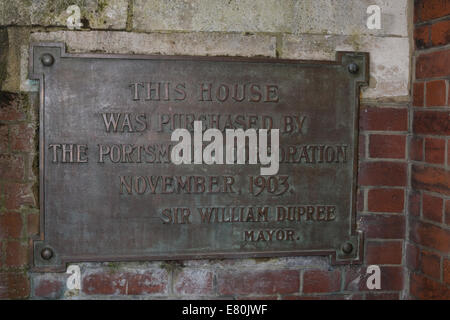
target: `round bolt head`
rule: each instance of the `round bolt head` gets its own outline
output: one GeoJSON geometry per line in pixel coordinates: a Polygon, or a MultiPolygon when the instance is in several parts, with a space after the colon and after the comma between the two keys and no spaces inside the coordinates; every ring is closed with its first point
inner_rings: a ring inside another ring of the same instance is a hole
{"type": "Polygon", "coordinates": [[[347,241],[344,245],[343,243],[342,250],[345,254],[349,254],[353,251],[353,247],[352,243],[348,242],[347,241]]]}
{"type": "Polygon", "coordinates": [[[53,65],[54,61],[54,57],[50,54],[46,53],[41,56],[41,61],[44,66],[49,66],[53,65]]]}
{"type": "Polygon", "coordinates": [[[356,74],[359,70],[359,66],[355,63],[350,63],[348,66],[348,71],[353,74],[356,74]]]}
{"type": "Polygon", "coordinates": [[[50,260],[53,256],[53,251],[49,248],[44,248],[41,252],[41,257],[45,260],[50,260]]]}

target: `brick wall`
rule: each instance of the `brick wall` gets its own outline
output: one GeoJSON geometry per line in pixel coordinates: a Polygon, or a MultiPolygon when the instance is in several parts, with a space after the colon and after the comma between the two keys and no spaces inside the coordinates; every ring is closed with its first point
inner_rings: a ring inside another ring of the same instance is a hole
{"type": "Polygon", "coordinates": [[[410,142],[411,178],[410,210],[408,223],[407,266],[409,273],[409,290],[411,297],[422,299],[450,299],[450,177],[449,169],[450,159],[449,137],[450,133],[450,96],[449,92],[450,68],[450,2],[437,0],[415,1],[414,24],[415,53],[414,58],[412,119],[413,135],[410,142]]]}
{"type": "MultiPolygon", "coordinates": [[[[449,253],[448,146],[448,57],[439,23],[445,22],[445,18],[433,16],[444,11],[433,6],[416,11],[417,29],[424,27],[423,19],[436,19],[436,31],[416,31],[416,36],[428,32],[416,54],[417,74],[414,83],[414,103],[410,94],[410,35],[407,28],[412,21],[412,1],[395,0],[382,9],[396,19],[385,20],[382,31],[370,31],[362,24],[367,6],[373,2],[383,5],[385,1],[341,1],[338,7],[330,8],[325,0],[285,2],[266,0],[258,2],[244,1],[229,8],[220,1],[210,1],[210,7],[203,8],[200,0],[193,0],[190,7],[182,6],[182,1],[162,1],[112,0],[106,2],[106,8],[99,8],[97,1],[88,0],[82,10],[83,20],[90,22],[79,31],[70,31],[65,25],[64,7],[27,7],[24,2],[9,0],[6,12],[17,13],[0,17],[0,81],[1,87],[0,116],[0,298],[62,299],[131,298],[326,299],[405,299],[410,294],[416,298],[443,297],[448,293],[449,253]],[[369,86],[361,92],[357,217],[358,227],[365,235],[362,265],[332,266],[327,257],[293,257],[266,259],[240,259],[134,262],[79,263],[82,281],[81,290],[67,290],[67,273],[29,273],[29,237],[38,231],[38,195],[36,174],[37,104],[35,85],[26,80],[27,49],[30,41],[65,41],[70,52],[84,52],[256,56],[302,59],[333,59],[336,50],[365,51],[371,54],[371,77],[369,86]],[[375,263],[381,267],[381,290],[367,290],[366,267],[375,263]]],[[[425,1],[437,5],[449,1],[425,1]]]]}

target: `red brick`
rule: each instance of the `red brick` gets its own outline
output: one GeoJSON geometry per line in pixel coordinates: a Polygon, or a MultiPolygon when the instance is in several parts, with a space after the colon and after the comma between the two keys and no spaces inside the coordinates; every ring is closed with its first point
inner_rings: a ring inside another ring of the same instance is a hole
{"type": "Polygon", "coordinates": [[[444,258],[443,267],[443,279],[446,284],[450,285],[450,259],[444,258]]]}
{"type": "Polygon", "coordinates": [[[414,82],[413,93],[413,106],[419,107],[423,107],[424,105],[424,88],[425,86],[423,82],[416,82],[415,84],[414,82]]]}
{"type": "Polygon", "coordinates": [[[174,284],[174,292],[177,294],[191,294],[204,295],[211,294],[213,290],[213,274],[211,271],[198,269],[184,269],[177,275],[174,284]]]}
{"type": "Polygon", "coordinates": [[[341,281],[341,274],[340,270],[329,271],[313,270],[308,270],[304,272],[303,279],[303,293],[322,293],[335,292],[340,291],[341,281]]]}
{"type": "Polygon", "coordinates": [[[367,215],[360,217],[359,223],[360,227],[365,233],[365,237],[369,238],[388,239],[403,239],[405,234],[405,220],[403,215],[390,215],[375,214],[371,215],[367,215]]]}
{"type": "Polygon", "coordinates": [[[299,291],[299,285],[300,281],[299,276],[299,272],[294,270],[279,270],[277,271],[224,271],[219,273],[217,279],[218,292],[222,295],[249,294],[287,294],[297,292],[299,291]]]}
{"type": "Polygon", "coordinates": [[[443,194],[450,195],[450,172],[444,169],[431,167],[412,165],[412,171],[411,184],[414,189],[426,190],[443,194]]]}
{"type": "Polygon", "coordinates": [[[406,249],[406,266],[407,266],[409,270],[415,271],[419,270],[420,266],[420,250],[416,245],[410,244],[408,242],[406,249]]]}
{"type": "Polygon", "coordinates": [[[430,111],[415,111],[413,119],[413,129],[414,133],[419,134],[444,135],[450,135],[450,112],[430,111]]]}
{"type": "Polygon", "coordinates": [[[125,295],[158,294],[166,294],[168,286],[168,273],[164,270],[147,271],[143,273],[121,272],[110,273],[101,271],[89,274],[83,278],[82,290],[85,294],[92,295],[110,295],[114,294],[125,295]]]}
{"type": "Polygon", "coordinates": [[[36,205],[34,197],[32,190],[32,184],[10,183],[5,183],[0,187],[0,192],[3,196],[5,201],[5,207],[10,210],[15,210],[20,209],[21,206],[34,206],[36,205]]]}
{"type": "Polygon", "coordinates": [[[0,121],[17,121],[24,120],[26,116],[25,110],[23,108],[23,103],[21,95],[17,94],[0,91],[0,121]]]}
{"type": "Polygon", "coordinates": [[[10,129],[10,135],[11,149],[15,151],[32,152],[35,148],[34,144],[35,128],[32,124],[26,123],[22,123],[17,125],[12,125],[10,129]]]}
{"type": "Polygon", "coordinates": [[[394,162],[365,162],[360,164],[360,169],[358,179],[360,185],[367,186],[406,186],[407,169],[406,164],[394,162]]]}
{"type": "Polygon", "coordinates": [[[450,63],[447,62],[450,61],[450,50],[444,50],[420,55],[417,59],[416,68],[416,79],[434,78],[439,77],[444,77],[450,75],[450,63]]]}
{"type": "Polygon", "coordinates": [[[447,90],[446,85],[446,81],[444,80],[436,80],[434,81],[430,81],[426,83],[426,106],[428,107],[439,106],[445,106],[446,104],[446,92],[447,90]]]}
{"type": "Polygon", "coordinates": [[[419,299],[428,300],[450,300],[450,291],[445,285],[438,282],[425,277],[424,275],[415,274],[413,273],[410,278],[410,291],[411,295],[419,299]]]}
{"type": "Polygon", "coordinates": [[[450,14],[450,2],[447,0],[416,0],[414,5],[418,7],[420,14],[420,21],[427,21],[445,16],[450,14]]]}
{"type": "Polygon", "coordinates": [[[366,300],[400,300],[400,294],[398,293],[380,293],[370,292],[366,294],[366,300]]]}
{"type": "Polygon", "coordinates": [[[373,189],[368,191],[368,211],[377,212],[402,213],[404,208],[404,190],[396,189],[373,189]]]}
{"type": "Polygon", "coordinates": [[[443,199],[438,197],[432,196],[425,193],[424,192],[422,203],[423,207],[422,209],[423,217],[427,219],[442,223],[443,213],[443,199]]]}
{"type": "Polygon", "coordinates": [[[357,211],[360,212],[364,211],[364,190],[358,189],[357,196],[357,211]]]}
{"type": "Polygon", "coordinates": [[[12,212],[8,212],[0,216],[0,238],[20,238],[21,236],[22,229],[23,225],[22,220],[20,213],[12,212]]]}
{"type": "Polygon", "coordinates": [[[428,223],[413,220],[410,223],[410,237],[411,241],[430,248],[446,253],[450,252],[450,231],[438,227],[428,223]]]}
{"type": "Polygon", "coordinates": [[[438,164],[444,164],[445,162],[445,147],[446,141],[443,139],[426,138],[425,141],[425,161],[429,163],[438,164]]]}
{"type": "Polygon", "coordinates": [[[420,17],[420,6],[418,5],[418,1],[422,1],[420,0],[414,0],[414,11],[413,22],[415,23],[420,22],[421,18],[420,17]]]}
{"type": "Polygon", "coordinates": [[[360,135],[359,138],[359,142],[358,149],[359,159],[364,159],[366,156],[365,148],[366,150],[365,141],[365,135],[360,135]]]}
{"type": "Polygon", "coordinates": [[[440,256],[437,255],[430,252],[424,251],[422,251],[421,260],[421,271],[425,274],[437,279],[438,281],[440,278],[440,256]]]}
{"type": "Polygon", "coordinates": [[[414,33],[414,37],[416,48],[417,49],[422,49],[430,47],[430,27],[427,25],[423,26],[420,26],[415,28],[414,33]]]}
{"type": "Polygon", "coordinates": [[[448,225],[450,225],[450,200],[446,200],[445,203],[445,223],[448,225]]]}
{"type": "Polygon", "coordinates": [[[406,137],[399,135],[386,135],[372,134],[370,136],[369,149],[370,157],[375,158],[384,158],[405,159],[405,145],[406,137]]]}
{"type": "Polygon", "coordinates": [[[6,265],[10,267],[22,267],[27,265],[28,263],[28,247],[16,241],[9,241],[6,245],[6,265]]]}
{"type": "Polygon", "coordinates": [[[423,161],[423,138],[419,137],[411,137],[410,144],[410,159],[416,161],[423,161]]]}
{"type": "Polygon", "coordinates": [[[34,295],[35,297],[46,298],[57,299],[61,297],[63,293],[63,289],[65,284],[60,280],[52,279],[40,279],[35,281],[34,288],[34,295]]]}
{"type": "Polygon", "coordinates": [[[4,124],[0,124],[0,153],[7,153],[9,150],[9,130],[8,126],[4,124]]]}
{"type": "Polygon", "coordinates": [[[401,266],[398,267],[394,266],[382,266],[380,267],[381,271],[381,290],[390,291],[399,291],[403,290],[403,267],[401,266]]]}
{"type": "Polygon", "coordinates": [[[374,241],[367,242],[366,261],[367,264],[402,264],[402,251],[403,243],[399,241],[390,241],[388,242],[384,241],[382,242],[374,241]]]}
{"type": "Polygon", "coordinates": [[[409,198],[409,214],[413,216],[420,216],[421,208],[421,194],[418,192],[413,191],[413,192],[410,193],[409,198]]]}
{"type": "Polygon", "coordinates": [[[450,43],[450,20],[448,20],[444,21],[438,22],[432,25],[431,30],[431,37],[432,45],[435,46],[445,45],[449,43],[450,43]]]}
{"type": "Polygon", "coordinates": [[[23,299],[28,297],[30,288],[29,281],[27,275],[23,273],[5,272],[0,272],[0,299],[23,299]]]}
{"type": "Polygon", "coordinates": [[[24,180],[25,172],[25,168],[24,157],[20,155],[6,154],[0,154],[0,179],[11,180],[24,180]]]}
{"type": "Polygon", "coordinates": [[[28,214],[27,219],[27,235],[30,237],[39,234],[40,227],[39,225],[40,223],[39,214],[28,214]]]}
{"type": "Polygon", "coordinates": [[[389,108],[367,107],[362,107],[360,114],[360,130],[372,130],[395,131],[408,131],[408,112],[406,108],[389,108]]]}

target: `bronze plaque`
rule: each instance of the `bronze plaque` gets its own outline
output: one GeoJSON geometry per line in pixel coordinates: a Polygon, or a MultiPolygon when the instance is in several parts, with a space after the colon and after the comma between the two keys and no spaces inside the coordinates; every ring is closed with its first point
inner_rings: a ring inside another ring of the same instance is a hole
{"type": "Polygon", "coordinates": [[[359,88],[368,81],[368,54],[347,52],[338,53],[336,61],[326,62],[251,58],[155,56],[95,54],[69,54],[62,43],[37,43],[30,47],[30,78],[40,80],[40,184],[41,236],[33,241],[34,270],[63,270],[67,262],[218,258],[231,257],[263,257],[305,255],[330,255],[333,263],[353,263],[361,260],[362,234],[356,230],[355,207],[358,132],[357,128],[359,88]],[[184,128],[192,132],[194,121],[202,121],[203,129],[216,128],[223,133],[228,129],[279,129],[280,141],[279,172],[274,175],[261,175],[261,164],[174,164],[171,160],[171,134],[175,129],[184,128]]]}

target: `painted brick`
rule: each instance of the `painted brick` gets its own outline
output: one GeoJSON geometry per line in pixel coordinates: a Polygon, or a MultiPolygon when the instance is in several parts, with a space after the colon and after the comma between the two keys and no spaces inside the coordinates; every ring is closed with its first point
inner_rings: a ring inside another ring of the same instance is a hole
{"type": "Polygon", "coordinates": [[[32,152],[35,150],[34,139],[36,130],[33,124],[27,123],[22,123],[17,125],[12,125],[10,131],[11,146],[11,150],[15,151],[24,152],[32,152]]]}
{"type": "Polygon", "coordinates": [[[447,89],[445,80],[436,80],[434,81],[430,81],[426,83],[426,106],[428,107],[441,106],[445,106],[446,104],[446,93],[447,89]]]}
{"type": "MultiPolygon", "coordinates": [[[[402,290],[403,286],[403,266],[380,266],[381,279],[381,290],[386,291],[398,291],[402,290]]],[[[345,290],[358,291],[368,291],[367,285],[367,281],[371,274],[366,272],[366,267],[350,267],[346,269],[345,286],[345,290]]]]}
{"type": "Polygon", "coordinates": [[[425,84],[422,82],[415,82],[413,88],[413,106],[419,107],[423,107],[424,105],[424,96],[425,84]]]}
{"type": "Polygon", "coordinates": [[[286,294],[298,292],[300,283],[299,272],[294,270],[278,270],[276,271],[234,271],[223,271],[218,274],[217,279],[218,292],[222,295],[249,294],[286,294]]]}
{"type": "Polygon", "coordinates": [[[20,238],[21,236],[23,223],[22,220],[20,213],[14,212],[7,212],[2,215],[0,215],[0,239],[3,238],[20,238]]]}
{"type": "Polygon", "coordinates": [[[407,179],[406,170],[406,164],[394,162],[365,162],[360,164],[360,169],[358,179],[358,184],[366,186],[406,186],[406,177],[407,179]]]}
{"type": "Polygon", "coordinates": [[[368,210],[374,212],[380,212],[399,213],[403,212],[404,206],[404,190],[396,189],[371,189],[368,193],[368,210]]]}
{"type": "Polygon", "coordinates": [[[433,280],[432,280],[422,275],[412,273],[410,279],[410,291],[411,295],[419,299],[428,300],[450,300],[450,290],[445,285],[433,280]]]}
{"type": "Polygon", "coordinates": [[[424,166],[413,165],[412,168],[411,184],[414,189],[424,190],[450,195],[450,172],[444,169],[424,166]]]}
{"type": "Polygon", "coordinates": [[[30,287],[29,280],[27,275],[23,273],[5,272],[0,272],[0,299],[23,299],[29,297],[30,287]]]}
{"type": "Polygon", "coordinates": [[[6,253],[5,262],[7,266],[12,267],[22,267],[27,265],[28,263],[28,246],[24,245],[17,241],[8,241],[6,245],[6,253]]]}
{"type": "Polygon", "coordinates": [[[308,270],[304,272],[303,279],[303,293],[322,293],[335,292],[340,290],[341,282],[341,274],[340,270],[329,271],[313,270],[308,270]]]}
{"type": "Polygon", "coordinates": [[[364,215],[359,218],[359,226],[365,233],[365,238],[392,239],[403,239],[405,234],[405,220],[404,216],[400,215],[389,215],[375,214],[373,215],[364,215]]]}
{"type": "Polygon", "coordinates": [[[386,108],[370,107],[362,106],[360,113],[360,130],[372,130],[395,131],[408,131],[408,113],[407,109],[399,108],[386,108]]]}
{"type": "Polygon", "coordinates": [[[56,299],[61,298],[63,291],[63,289],[65,284],[61,280],[51,279],[37,279],[35,284],[34,285],[34,296],[41,298],[56,299]]]}
{"type": "Polygon", "coordinates": [[[392,241],[388,242],[384,241],[382,242],[370,241],[367,243],[366,260],[366,264],[401,264],[402,260],[402,251],[403,243],[399,241],[392,241]]]}
{"type": "Polygon", "coordinates": [[[32,184],[12,183],[5,183],[2,185],[0,185],[0,194],[2,194],[4,198],[4,203],[6,208],[10,210],[15,210],[20,209],[21,206],[32,206],[36,205],[34,197],[32,190],[32,184]]]}
{"type": "Polygon", "coordinates": [[[442,252],[446,253],[450,251],[450,231],[443,229],[428,223],[413,220],[410,224],[410,238],[412,241],[421,245],[429,247],[442,252]]]}
{"type": "Polygon", "coordinates": [[[422,209],[423,217],[427,219],[435,221],[440,223],[442,222],[443,214],[443,199],[439,197],[437,197],[424,193],[422,203],[423,207],[422,209]]]}
{"type": "Polygon", "coordinates": [[[423,149],[424,143],[424,139],[420,137],[411,137],[410,142],[409,149],[410,147],[410,159],[416,161],[423,161],[423,155],[424,147],[423,149]]]}
{"type": "Polygon", "coordinates": [[[442,50],[444,51],[439,51],[420,55],[417,59],[416,66],[416,79],[434,78],[439,77],[444,77],[450,74],[450,64],[447,62],[450,61],[450,50],[442,50]]]}
{"type": "Polygon", "coordinates": [[[39,214],[28,214],[27,217],[27,233],[29,237],[31,237],[39,234],[40,226],[39,227],[40,219],[39,214]]]}
{"type": "Polygon", "coordinates": [[[162,294],[166,294],[168,289],[168,273],[164,270],[146,270],[142,272],[117,272],[113,273],[100,271],[91,273],[83,277],[82,289],[85,294],[92,295],[111,295],[115,294],[120,295],[162,294]]]}
{"type": "Polygon", "coordinates": [[[213,293],[213,274],[210,270],[192,269],[183,269],[176,277],[174,284],[174,292],[177,294],[186,295],[207,295],[213,293]]]}
{"type": "Polygon", "coordinates": [[[366,295],[366,300],[399,300],[400,298],[400,294],[398,293],[384,293],[368,292],[366,295]]]}
{"type": "Polygon", "coordinates": [[[9,152],[9,128],[8,126],[4,124],[0,124],[0,153],[5,153],[9,152]]]}
{"type": "Polygon", "coordinates": [[[371,134],[369,140],[369,151],[370,157],[375,158],[382,158],[405,159],[405,145],[406,137],[399,135],[385,135],[371,134]]]}
{"type": "Polygon", "coordinates": [[[0,91],[0,120],[5,121],[18,121],[26,119],[26,113],[23,107],[23,103],[21,95],[2,91],[0,91]]]}
{"type": "Polygon", "coordinates": [[[9,154],[0,154],[0,179],[11,180],[18,180],[20,181],[24,180],[25,174],[25,164],[23,155],[9,154]]]}
{"type": "Polygon", "coordinates": [[[450,20],[448,20],[444,21],[438,22],[432,25],[431,30],[431,39],[433,46],[438,46],[445,45],[449,43],[450,43],[450,20]]]}
{"type": "Polygon", "coordinates": [[[430,252],[424,251],[422,251],[421,258],[421,271],[425,274],[430,276],[438,280],[440,279],[440,256],[437,255],[430,252]]]}

